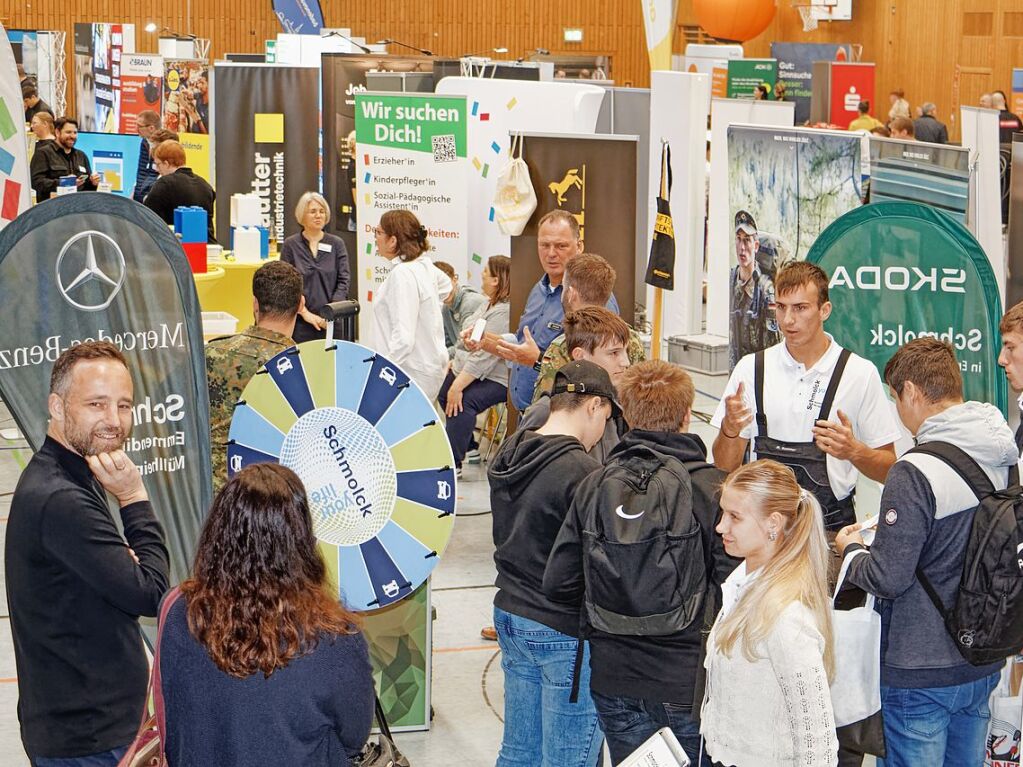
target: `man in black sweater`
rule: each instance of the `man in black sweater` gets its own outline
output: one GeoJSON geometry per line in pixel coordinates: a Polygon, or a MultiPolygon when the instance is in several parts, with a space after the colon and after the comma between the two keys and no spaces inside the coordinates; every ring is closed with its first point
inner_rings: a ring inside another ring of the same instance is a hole
{"type": "Polygon", "coordinates": [[[600,467],[587,453],[603,435],[606,421],[618,410],[608,372],[591,361],[571,361],[555,374],[550,401],[550,416],[537,430],[521,429],[504,443],[489,470],[498,590],[494,600],[494,619],[501,651],[504,676],[504,731],[497,767],[522,767],[542,764],[563,767],[590,767],[597,762],[602,739],[588,685],[589,671],[579,643],[579,604],[556,603],[543,596],[542,581],[548,555],[570,507],[574,493],[582,479],[600,467]],[[578,690],[578,700],[572,700],[573,682],[578,690]]]}
{"type": "Polygon", "coordinates": [[[173,225],[175,209],[182,206],[196,206],[204,208],[207,213],[208,243],[217,243],[214,234],[214,209],[215,193],[211,186],[202,178],[194,174],[190,167],[185,167],[186,153],[179,141],[167,140],[159,143],[153,150],[154,165],[160,176],[153,184],[143,202],[169,225],[173,225]]]}
{"type": "MultiPolygon", "coordinates": [[[[718,490],[725,473],[706,463],[707,450],[699,436],[687,433],[696,390],[689,375],[680,368],[663,361],[651,360],[633,365],[619,377],[618,390],[624,416],[631,429],[609,455],[604,471],[592,474],[576,489],[574,502],[550,554],[543,581],[543,592],[555,603],[574,605],[599,593],[592,585],[588,594],[585,574],[602,579],[603,590],[610,589],[637,608],[642,604],[662,603],[672,597],[672,579],[649,577],[662,563],[650,558],[643,564],[647,576],[625,566],[624,550],[646,542],[626,543],[630,527],[643,531],[641,538],[670,535],[683,504],[690,506],[702,543],[703,560],[678,562],[680,582],[705,584],[706,592],[684,594],[686,606],[693,604],[691,621],[685,628],[666,633],[659,629],[611,632],[594,629],[589,620],[593,609],[606,615],[607,605],[586,606],[584,633],[591,648],[590,689],[614,765],[620,763],[662,727],[670,727],[695,765],[699,765],[698,682],[702,668],[702,630],[706,608],[719,602],[719,586],[739,562],[726,555],[715,527],[719,515],[718,490]],[[653,495],[644,496],[642,508],[603,503],[601,482],[621,483],[620,475],[606,478],[615,465],[635,467],[646,487],[661,485],[660,498],[677,500],[666,509],[647,506],[653,495]],[[589,548],[608,558],[604,563],[583,561],[589,548]],[[648,470],[651,456],[662,466],[648,470]],[[596,521],[597,531],[588,527],[586,520],[596,521]],[[617,570],[617,577],[607,580],[609,570],[617,570]],[[655,584],[648,592],[635,593],[655,584]]],[[[643,621],[627,618],[623,621],[638,628],[643,621]]]]}
{"type": "Polygon", "coordinates": [[[37,146],[30,165],[32,187],[36,192],[38,202],[47,199],[56,192],[61,178],[65,176],[75,176],[77,191],[96,191],[100,180],[99,175],[92,172],[88,156],[83,152],[75,148],[78,132],[78,123],[74,118],[62,117],[55,121],[56,137],[55,142],[37,146]]]}
{"type": "Polygon", "coordinates": [[[132,379],[121,351],[108,342],[86,342],[66,350],[53,366],[48,403],[50,422],[45,442],[21,475],[11,504],[5,546],[6,585],[19,684],[18,710],[23,744],[31,759],[46,759],[47,765],[90,756],[89,765],[116,765],[135,735],[143,709],[148,679],[148,665],[137,621],[138,615],[154,616],[168,584],[168,555],[161,526],[156,519],[139,471],[121,448],[132,429],[132,379]],[[124,533],[122,537],[107,506],[107,492],[118,501],[124,533]]]}

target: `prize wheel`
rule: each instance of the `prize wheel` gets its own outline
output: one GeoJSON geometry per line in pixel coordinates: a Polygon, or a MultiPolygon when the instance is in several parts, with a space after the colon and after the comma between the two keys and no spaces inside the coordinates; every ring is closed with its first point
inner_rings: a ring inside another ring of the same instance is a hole
{"type": "Polygon", "coordinates": [[[295,471],[304,483],[318,543],[341,599],[352,609],[363,611],[377,609],[405,598],[426,580],[438,562],[451,534],[455,509],[455,466],[446,433],[426,395],[399,367],[362,345],[340,341],[327,348],[323,341],[312,341],[287,349],[269,360],[247,385],[232,417],[227,450],[229,476],[256,462],[277,462],[295,471]]]}

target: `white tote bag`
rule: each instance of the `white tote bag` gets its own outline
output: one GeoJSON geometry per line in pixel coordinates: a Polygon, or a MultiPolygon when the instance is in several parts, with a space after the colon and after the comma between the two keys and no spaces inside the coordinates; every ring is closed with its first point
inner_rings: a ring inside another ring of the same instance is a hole
{"type": "MultiPolygon", "coordinates": [[[[881,617],[874,609],[875,596],[868,594],[865,606],[846,610],[832,609],[835,656],[835,677],[831,684],[831,693],[836,726],[839,728],[869,719],[881,710],[880,687],[880,655],[881,617]]],[[[840,591],[852,559],[859,554],[867,554],[864,549],[844,558],[835,589],[836,596],[840,591]]]]}
{"type": "Polygon", "coordinates": [[[1023,724],[1023,690],[1018,690],[1013,694],[1011,682],[1013,668],[1016,663],[1023,662],[1011,657],[1003,670],[1000,682],[992,694],[990,701],[991,718],[986,743],[985,767],[1013,767],[1020,765],[1021,731],[1023,724]]]}
{"type": "Polygon", "coordinates": [[[494,203],[495,219],[502,233],[512,236],[520,235],[537,206],[537,198],[530,179],[528,167],[522,157],[523,137],[520,135],[512,138],[511,160],[498,174],[496,191],[494,203]],[[516,157],[516,145],[518,152],[516,157]]]}

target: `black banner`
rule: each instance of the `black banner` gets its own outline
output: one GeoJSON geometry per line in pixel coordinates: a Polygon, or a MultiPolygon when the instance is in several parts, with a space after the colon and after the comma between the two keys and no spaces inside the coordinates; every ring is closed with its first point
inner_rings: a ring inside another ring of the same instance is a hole
{"type": "Polygon", "coordinates": [[[146,207],[115,194],[81,193],[55,197],[30,209],[0,232],[0,302],[6,313],[0,332],[0,394],[33,450],[40,448],[47,430],[49,377],[59,353],[84,340],[108,340],[120,348],[128,358],[134,384],[134,428],[124,448],[142,473],[156,513],[166,531],[174,583],[188,574],[194,547],[212,495],[210,466],[209,411],[200,312],[191,271],[181,246],[163,221],[146,207]]]}
{"type": "Polygon", "coordinates": [[[659,193],[656,199],[656,217],[647,270],[644,278],[646,283],[654,287],[669,290],[674,290],[675,258],[675,238],[669,199],[672,181],[670,159],[670,148],[666,142],[662,147],[661,169],[659,193]]]}
{"type": "Polygon", "coordinates": [[[636,259],[642,257],[637,253],[636,184],[638,161],[638,139],[634,136],[587,136],[526,134],[523,153],[538,200],[537,207],[521,235],[512,237],[511,325],[516,328],[529,292],[543,273],[537,254],[538,221],[551,210],[560,209],[572,214],[578,222],[585,250],[601,255],[614,267],[617,273],[614,295],[619,305],[619,315],[631,325],[635,315],[636,259]]]}
{"type": "Polygon", "coordinates": [[[321,56],[322,86],[323,175],[323,193],[330,207],[332,215],[327,229],[340,237],[345,243],[351,263],[351,282],[348,295],[359,295],[359,254],[357,248],[357,205],[355,197],[356,176],[355,161],[355,93],[367,91],[367,72],[433,72],[433,60],[428,58],[385,55],[341,54],[328,53],[321,56]]]}
{"type": "Polygon", "coordinates": [[[214,147],[216,191],[216,231],[220,242],[228,242],[231,195],[239,193],[256,193],[262,198],[265,225],[270,228],[270,239],[278,241],[301,230],[293,215],[299,198],[305,191],[318,191],[318,72],[313,68],[227,62],[216,62],[213,68],[214,84],[214,147]]]}

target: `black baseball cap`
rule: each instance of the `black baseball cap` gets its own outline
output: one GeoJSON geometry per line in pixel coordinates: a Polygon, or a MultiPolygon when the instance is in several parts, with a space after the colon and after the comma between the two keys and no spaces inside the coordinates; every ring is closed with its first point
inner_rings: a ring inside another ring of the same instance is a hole
{"type": "Polygon", "coordinates": [[[556,372],[551,392],[552,396],[564,393],[569,393],[598,396],[608,399],[611,403],[613,416],[620,416],[622,412],[621,406],[617,401],[616,391],[606,370],[593,362],[582,360],[576,360],[568,363],[556,372]]]}
{"type": "Polygon", "coordinates": [[[742,231],[748,235],[756,235],[758,231],[755,220],[750,213],[744,210],[740,210],[736,215],[734,220],[735,224],[735,231],[742,231]]]}

